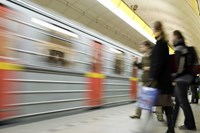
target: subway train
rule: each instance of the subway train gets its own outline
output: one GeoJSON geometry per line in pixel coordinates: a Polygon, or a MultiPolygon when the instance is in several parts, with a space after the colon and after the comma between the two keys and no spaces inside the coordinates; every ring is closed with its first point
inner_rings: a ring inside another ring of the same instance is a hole
{"type": "Polygon", "coordinates": [[[121,104],[131,102],[136,99],[137,87],[137,70],[132,65],[132,59],[135,57],[141,58],[140,53],[124,45],[90,29],[80,24],[56,14],[50,13],[46,10],[41,8],[19,0],[1,0],[0,5],[0,43],[1,41],[0,51],[0,121],[15,119],[28,119],[41,118],[70,113],[74,113],[77,111],[85,111],[92,108],[121,104]]]}

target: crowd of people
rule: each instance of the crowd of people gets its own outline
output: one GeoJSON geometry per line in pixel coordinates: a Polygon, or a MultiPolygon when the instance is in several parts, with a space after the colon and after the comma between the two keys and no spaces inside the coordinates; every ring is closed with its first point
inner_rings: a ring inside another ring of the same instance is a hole
{"type": "MultiPolygon", "coordinates": [[[[191,103],[198,104],[198,99],[199,99],[197,90],[198,86],[199,80],[197,73],[191,71],[191,62],[194,63],[198,63],[198,58],[195,54],[196,62],[193,56],[193,62],[191,60],[189,57],[190,52],[191,52],[190,48],[186,45],[184,37],[180,31],[176,30],[172,33],[171,41],[173,45],[175,51],[174,58],[174,62],[173,66],[177,67],[176,68],[176,72],[172,72],[171,57],[169,53],[169,42],[166,37],[163,27],[162,22],[158,21],[154,23],[153,30],[155,35],[156,41],[156,45],[153,46],[150,42],[146,41],[140,45],[140,49],[143,55],[141,62],[135,59],[133,65],[139,69],[143,70],[143,74],[141,78],[141,83],[142,81],[143,86],[153,87],[159,90],[159,94],[155,103],[156,109],[156,113],[158,121],[164,121],[163,116],[163,112],[166,116],[167,126],[168,128],[166,133],[175,133],[175,130],[174,130],[179,112],[180,107],[183,111],[185,119],[183,125],[178,127],[181,130],[196,130],[195,120],[192,109],[188,100],[188,91],[191,87],[192,97],[191,103]],[[175,101],[172,100],[172,97],[175,97],[175,101]]],[[[135,111],[135,115],[129,116],[134,119],[140,119],[142,109],[138,107],[135,111]]]]}

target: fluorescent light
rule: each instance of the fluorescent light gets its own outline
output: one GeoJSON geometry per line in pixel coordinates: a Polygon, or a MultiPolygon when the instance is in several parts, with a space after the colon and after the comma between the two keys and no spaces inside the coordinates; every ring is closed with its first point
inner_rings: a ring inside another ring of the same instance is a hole
{"type": "Polygon", "coordinates": [[[71,36],[75,38],[79,38],[77,37],[79,36],[69,31],[63,29],[51,24],[41,20],[34,18],[32,18],[31,21],[35,23],[45,27],[53,30],[67,35],[71,36]]]}
{"type": "Polygon", "coordinates": [[[127,6],[127,5],[120,0],[96,0],[103,5],[111,11],[116,15],[119,17],[132,27],[145,37],[149,40],[155,44],[156,43],[156,39],[154,38],[153,33],[149,26],[145,24],[143,20],[142,20],[128,7],[127,6]],[[137,21],[139,22],[141,23],[137,23],[137,21]],[[149,32],[151,33],[148,33],[149,32]]]}

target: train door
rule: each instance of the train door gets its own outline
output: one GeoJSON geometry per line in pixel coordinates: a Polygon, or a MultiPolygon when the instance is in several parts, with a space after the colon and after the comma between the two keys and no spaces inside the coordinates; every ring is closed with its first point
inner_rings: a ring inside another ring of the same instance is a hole
{"type": "Polygon", "coordinates": [[[138,57],[132,56],[132,61],[133,59],[132,64],[132,71],[130,80],[131,84],[130,82],[131,86],[130,85],[131,88],[130,89],[131,99],[134,100],[135,100],[137,96],[138,82],[137,83],[138,79],[137,81],[138,74],[138,70],[137,67],[134,66],[134,61],[138,59],[138,57]]]}
{"type": "Polygon", "coordinates": [[[103,79],[104,77],[102,73],[102,53],[103,45],[100,43],[96,41],[93,41],[92,44],[92,48],[91,65],[91,69],[87,76],[89,80],[89,93],[88,95],[89,101],[88,105],[92,107],[99,106],[102,104],[103,83],[103,79]]]}
{"type": "Polygon", "coordinates": [[[101,73],[102,69],[102,44],[96,41],[93,42],[92,51],[92,63],[91,61],[92,69],[91,70],[92,72],[101,73]]]}

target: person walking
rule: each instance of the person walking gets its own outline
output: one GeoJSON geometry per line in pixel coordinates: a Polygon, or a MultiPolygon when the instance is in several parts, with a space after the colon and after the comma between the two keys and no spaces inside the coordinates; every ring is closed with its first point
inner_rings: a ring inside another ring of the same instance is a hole
{"type": "Polygon", "coordinates": [[[168,128],[166,132],[167,133],[175,133],[174,129],[173,120],[173,106],[172,97],[173,93],[172,80],[171,73],[170,60],[168,44],[166,40],[166,39],[162,24],[160,21],[156,21],[154,24],[153,30],[155,35],[156,40],[156,44],[153,49],[152,51],[150,67],[149,76],[149,81],[152,86],[153,87],[157,88],[160,92],[160,93],[157,99],[155,106],[162,106],[164,112],[165,112],[167,120],[167,124],[168,128]]]}
{"type": "MultiPolygon", "coordinates": [[[[143,75],[142,73],[141,81],[144,87],[145,85],[148,81],[149,76],[150,64],[150,60],[152,48],[152,44],[148,41],[144,41],[140,46],[140,50],[143,54],[142,60],[139,64],[137,58],[134,58],[133,62],[133,66],[138,68],[139,69],[143,70],[143,75]]],[[[156,113],[158,121],[164,121],[163,116],[162,107],[157,107],[156,109],[156,113]]],[[[142,109],[138,107],[137,107],[135,111],[135,114],[131,116],[130,117],[130,118],[135,119],[140,119],[142,113],[142,109]]]]}
{"type": "Polygon", "coordinates": [[[174,76],[176,86],[175,87],[175,101],[176,103],[174,109],[174,124],[175,126],[178,115],[179,111],[179,107],[181,107],[185,116],[184,125],[179,127],[179,129],[186,130],[196,130],[196,127],[194,118],[192,110],[188,100],[188,93],[189,85],[192,83],[193,77],[188,71],[186,67],[187,59],[186,57],[188,53],[188,50],[185,44],[185,41],[183,36],[181,32],[177,30],[175,30],[172,37],[174,48],[175,46],[175,53],[177,68],[178,68],[177,72],[174,76]]]}
{"type": "MultiPolygon", "coordinates": [[[[133,67],[137,67],[139,69],[143,70],[143,75],[142,73],[141,81],[144,87],[148,80],[148,78],[150,67],[150,59],[152,47],[151,43],[148,41],[143,42],[140,46],[140,50],[143,54],[142,60],[139,64],[137,58],[134,58],[133,63],[133,67]]],[[[138,107],[137,107],[135,111],[135,114],[131,116],[130,117],[130,118],[135,119],[140,119],[142,111],[142,109],[138,107]]]]}

